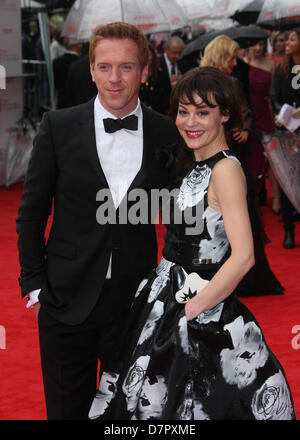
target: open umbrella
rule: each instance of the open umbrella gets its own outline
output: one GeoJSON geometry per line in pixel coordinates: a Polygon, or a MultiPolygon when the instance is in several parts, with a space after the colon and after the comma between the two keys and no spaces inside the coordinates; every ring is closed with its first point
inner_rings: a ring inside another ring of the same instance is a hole
{"type": "Polygon", "coordinates": [[[245,7],[253,1],[251,0],[209,0],[209,1],[212,5],[213,17],[226,18],[227,18],[234,14],[237,10],[245,7]]]}
{"type": "Polygon", "coordinates": [[[247,6],[253,0],[176,0],[183,10],[188,18],[189,24],[200,23],[204,20],[211,19],[228,19],[231,15],[235,13],[238,8],[242,8],[247,6]]]}
{"type": "MultiPolygon", "coordinates": [[[[187,18],[193,33],[201,32],[201,34],[208,31],[213,30],[223,29],[234,25],[234,21],[228,17],[236,10],[234,5],[238,0],[226,0],[221,2],[218,0],[175,0],[183,10],[187,18]]],[[[242,0],[244,3],[252,0],[242,0]]]]}
{"type": "MultiPolygon", "coordinates": [[[[238,22],[236,22],[230,18],[224,18],[226,17],[222,18],[210,18],[204,19],[198,22],[197,24],[197,28],[199,29],[203,29],[204,33],[212,32],[217,31],[228,28],[238,25],[238,22]]],[[[196,23],[194,23],[192,28],[196,26],[196,23]]]]}
{"type": "Polygon", "coordinates": [[[68,14],[63,28],[62,35],[78,40],[83,41],[89,40],[93,32],[97,26],[111,22],[120,21],[127,22],[134,25],[146,33],[151,33],[171,31],[187,26],[187,19],[183,11],[177,3],[173,0],[111,0],[107,1],[97,0],[76,0],[68,14]]]}
{"type": "Polygon", "coordinates": [[[220,35],[226,35],[234,40],[238,42],[238,43],[241,48],[245,48],[250,46],[263,39],[267,39],[267,35],[261,30],[253,26],[235,26],[203,35],[201,35],[194,40],[190,43],[186,45],[181,55],[181,59],[182,58],[195,52],[201,51],[205,48],[207,44],[215,38],[220,35]]]}
{"type": "Polygon", "coordinates": [[[300,25],[300,4],[299,0],[265,0],[261,11],[259,15],[257,20],[257,24],[270,29],[291,29],[295,27],[300,25]]]}
{"type": "Polygon", "coordinates": [[[276,130],[275,134],[264,134],[262,141],[266,156],[278,182],[288,198],[299,213],[300,211],[300,132],[294,133],[283,132],[276,130]]]}
{"type": "Polygon", "coordinates": [[[205,18],[211,17],[213,13],[212,1],[206,0],[175,0],[177,2],[184,12],[188,20],[188,23],[191,24],[198,23],[205,18]]]}
{"type": "Polygon", "coordinates": [[[243,25],[255,24],[257,20],[263,5],[264,1],[265,0],[253,0],[253,1],[244,7],[240,6],[236,12],[231,16],[232,19],[238,22],[243,25]]]}

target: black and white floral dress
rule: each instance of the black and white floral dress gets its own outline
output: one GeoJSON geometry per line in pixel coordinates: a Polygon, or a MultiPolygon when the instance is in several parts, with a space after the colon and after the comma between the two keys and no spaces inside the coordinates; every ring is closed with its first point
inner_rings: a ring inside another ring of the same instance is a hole
{"type": "Polygon", "coordinates": [[[267,345],[261,330],[254,316],[238,299],[235,293],[211,309],[187,322],[184,310],[184,303],[205,285],[230,255],[230,246],[225,233],[222,215],[207,204],[207,191],[213,167],[219,160],[229,157],[238,160],[229,150],[224,150],[202,162],[195,162],[183,180],[175,198],[171,199],[171,221],[167,228],[163,256],[160,263],[139,286],[132,308],[125,340],[120,348],[122,362],[118,371],[104,371],[89,413],[90,419],[136,420],[140,419],[181,420],[255,420],[283,420],[296,419],[290,390],[281,365],[267,345]],[[186,233],[194,212],[198,217],[201,212],[201,220],[195,233],[186,233]]]}

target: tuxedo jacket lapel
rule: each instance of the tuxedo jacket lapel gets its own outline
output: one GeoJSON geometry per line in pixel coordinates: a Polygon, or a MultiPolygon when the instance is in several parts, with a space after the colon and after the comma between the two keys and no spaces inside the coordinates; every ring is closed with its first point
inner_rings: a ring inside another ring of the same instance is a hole
{"type": "Polygon", "coordinates": [[[94,110],[94,98],[87,103],[82,105],[82,112],[80,122],[80,124],[82,127],[80,135],[81,137],[81,142],[85,149],[90,160],[92,167],[96,173],[99,179],[103,186],[108,187],[108,184],[100,162],[98,157],[96,141],[95,133],[94,110]]]}

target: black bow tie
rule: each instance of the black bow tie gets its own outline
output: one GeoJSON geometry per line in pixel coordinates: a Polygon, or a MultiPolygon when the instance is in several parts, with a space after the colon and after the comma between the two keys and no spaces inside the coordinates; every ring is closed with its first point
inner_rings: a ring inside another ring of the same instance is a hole
{"type": "Polygon", "coordinates": [[[105,131],[109,133],[113,133],[123,128],[130,130],[137,130],[138,128],[138,120],[137,116],[133,115],[129,115],[131,116],[126,117],[123,119],[117,119],[109,118],[103,119],[103,123],[104,125],[105,131]]]}

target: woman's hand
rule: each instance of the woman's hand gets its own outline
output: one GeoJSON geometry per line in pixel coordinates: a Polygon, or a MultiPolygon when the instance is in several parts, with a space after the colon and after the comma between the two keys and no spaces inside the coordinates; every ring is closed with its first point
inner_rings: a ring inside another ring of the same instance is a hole
{"type": "Polygon", "coordinates": [[[292,116],[295,118],[299,119],[300,117],[300,107],[298,107],[294,112],[292,116]]]}
{"type": "Polygon", "coordinates": [[[279,122],[278,123],[278,118],[279,114],[277,114],[276,116],[275,114],[274,122],[276,126],[280,127],[284,126],[279,122]]]}
{"type": "Polygon", "coordinates": [[[233,136],[234,140],[238,143],[246,143],[248,139],[249,133],[249,132],[250,131],[246,130],[233,129],[232,132],[233,132],[233,136]]]}
{"type": "Polygon", "coordinates": [[[185,314],[188,321],[191,320],[196,317],[200,314],[199,309],[197,306],[196,298],[194,297],[187,302],[185,306],[185,314]]]}

